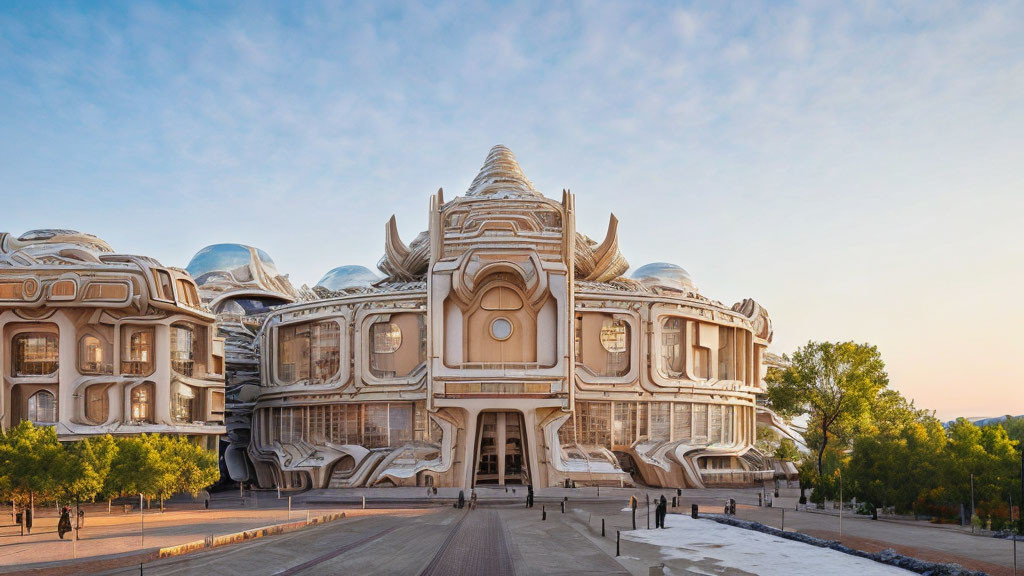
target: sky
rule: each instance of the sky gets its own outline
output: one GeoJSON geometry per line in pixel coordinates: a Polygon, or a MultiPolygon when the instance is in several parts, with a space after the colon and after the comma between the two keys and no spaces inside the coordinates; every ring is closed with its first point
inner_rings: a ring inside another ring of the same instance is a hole
{"type": "Polygon", "coordinates": [[[383,252],[385,222],[394,213],[406,242],[426,227],[429,196],[443,186],[447,198],[464,193],[493,144],[508,145],[537,189],[556,199],[566,187],[577,195],[577,229],[600,239],[611,211],[620,219],[620,247],[634,268],[652,261],[675,262],[688,270],[704,295],[728,304],[752,296],[770,311],[776,328],[772,351],[787,354],[811,340],[854,340],[879,346],[893,387],[943,418],[1024,413],[1024,298],[1024,2],[924,2],[802,3],[539,2],[533,3],[225,3],[199,4],[3,2],[0,17],[0,230],[18,234],[37,228],[70,228],[99,235],[120,252],[149,255],[182,268],[201,247],[218,242],[244,243],[264,249],[295,285],[314,284],[335,265],[358,264],[373,269],[383,252]]]}

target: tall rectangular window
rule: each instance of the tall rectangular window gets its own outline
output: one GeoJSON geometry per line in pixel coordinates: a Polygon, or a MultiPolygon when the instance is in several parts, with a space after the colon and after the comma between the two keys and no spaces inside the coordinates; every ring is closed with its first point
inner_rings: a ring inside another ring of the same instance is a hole
{"type": "Polygon", "coordinates": [[[194,364],[194,335],[193,330],[190,326],[175,325],[170,327],[170,340],[171,362],[172,369],[179,374],[189,377],[193,376],[194,364]]]}
{"type": "MultiPolygon", "coordinates": [[[[143,327],[126,325],[122,327],[121,338],[121,373],[127,375],[147,376],[153,373],[154,369],[153,357],[154,335],[154,329],[150,327],[143,327]]],[[[179,328],[171,327],[172,335],[176,336],[175,331],[179,328]]],[[[180,344],[175,338],[175,345],[180,344]]]]}
{"type": "Polygon", "coordinates": [[[670,437],[670,414],[671,404],[667,402],[650,402],[650,438],[654,441],[668,441],[670,437]]]}
{"type": "Polygon", "coordinates": [[[693,432],[693,440],[694,444],[708,444],[708,404],[692,404],[693,432]]]}
{"type": "Polygon", "coordinates": [[[686,402],[679,402],[674,404],[673,440],[688,442],[692,439],[691,420],[691,404],[686,402]]]}
{"type": "Polygon", "coordinates": [[[686,322],[683,318],[667,318],[662,325],[661,336],[661,371],[664,376],[670,378],[679,378],[683,376],[685,371],[685,361],[684,338],[686,322]]]}

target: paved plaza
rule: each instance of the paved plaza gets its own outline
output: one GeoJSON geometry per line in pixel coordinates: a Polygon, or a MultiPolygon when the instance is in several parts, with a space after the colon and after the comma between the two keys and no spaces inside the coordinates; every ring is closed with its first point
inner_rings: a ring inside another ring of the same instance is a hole
{"type": "MultiPolygon", "coordinates": [[[[601,488],[540,490],[534,508],[526,509],[524,490],[482,489],[478,508],[453,509],[451,503],[459,491],[446,489],[428,498],[424,490],[410,489],[311,491],[293,497],[292,521],[339,510],[347,512],[343,519],[297,531],[160,560],[137,556],[141,546],[148,550],[288,521],[287,499],[278,499],[273,492],[247,497],[244,508],[237,494],[216,494],[209,511],[194,505],[146,513],[144,542],[140,514],[116,511],[108,517],[105,506],[91,510],[79,541],[59,540],[55,532],[56,518],[42,513],[31,536],[21,537],[13,526],[0,527],[0,573],[48,574],[139,574],[141,560],[145,574],[329,575],[343,573],[375,575],[402,574],[448,575],[471,574],[517,575],[538,574],[633,574],[647,576],[652,566],[664,566],[667,574],[699,573],[740,574],[760,573],[717,561],[712,550],[729,539],[750,541],[757,534],[740,528],[714,526],[719,542],[676,542],[637,533],[632,534],[631,514],[623,510],[630,495],[639,494],[638,531],[647,530],[646,498],[673,497],[674,491],[601,488]],[[621,555],[616,557],[616,533],[622,531],[621,555]],[[564,514],[561,503],[568,496],[564,514]]],[[[868,552],[889,548],[924,560],[954,562],[995,575],[1011,574],[1013,562],[1010,541],[974,535],[959,528],[916,522],[844,517],[842,543],[868,552]]],[[[737,516],[780,528],[782,509],[757,507],[757,490],[686,490],[678,511],[688,513],[691,502],[699,505],[702,514],[719,512],[729,496],[738,499],[737,516]]],[[[820,512],[786,510],[784,528],[838,541],[838,517],[820,512]]],[[[668,527],[694,526],[686,515],[669,514],[668,527]]]]}

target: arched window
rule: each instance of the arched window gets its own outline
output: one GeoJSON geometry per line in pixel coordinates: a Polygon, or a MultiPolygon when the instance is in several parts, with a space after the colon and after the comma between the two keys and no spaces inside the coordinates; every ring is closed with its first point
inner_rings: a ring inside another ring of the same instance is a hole
{"type": "Polygon", "coordinates": [[[51,392],[44,390],[40,390],[28,398],[28,419],[33,422],[40,423],[47,423],[56,422],[57,418],[56,413],[56,401],[55,397],[51,392]]]}
{"type": "Polygon", "coordinates": [[[23,376],[48,376],[56,373],[58,369],[58,335],[54,333],[25,332],[15,335],[13,342],[12,375],[16,377],[23,376]]]}
{"type": "Polygon", "coordinates": [[[97,384],[87,387],[85,393],[85,415],[88,420],[96,425],[105,423],[109,415],[109,401],[107,391],[110,385],[108,384],[97,384]]]}
{"type": "Polygon", "coordinates": [[[84,374],[112,374],[112,362],[110,350],[98,336],[90,334],[85,336],[80,340],[79,361],[79,370],[84,374]]]}
{"type": "Polygon", "coordinates": [[[147,383],[133,388],[131,392],[131,421],[138,422],[153,423],[153,418],[152,413],[153,391],[152,384],[147,383]]]}

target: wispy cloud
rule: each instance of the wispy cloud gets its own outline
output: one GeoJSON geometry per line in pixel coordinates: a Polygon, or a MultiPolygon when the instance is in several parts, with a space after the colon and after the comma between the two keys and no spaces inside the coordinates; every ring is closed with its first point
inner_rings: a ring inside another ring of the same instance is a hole
{"type": "Polygon", "coordinates": [[[394,212],[408,238],[425,226],[427,195],[443,185],[449,195],[463,192],[492,144],[511,145],[533,182],[553,197],[566,186],[578,193],[580,229],[600,232],[613,209],[622,221],[621,239],[632,263],[671,259],[689,268],[707,295],[729,301],[754,294],[775,316],[780,351],[812,338],[856,338],[880,343],[900,389],[943,411],[991,412],[1011,400],[1024,406],[1024,386],[978,388],[968,402],[958,392],[964,382],[1004,382],[1016,372],[1013,327],[1024,324],[1015,289],[1024,280],[1018,226],[1024,203],[1019,148],[1024,126],[1024,6],[1018,3],[692,4],[681,7],[623,2],[472,5],[445,3],[241,4],[234,9],[145,3],[104,6],[7,4],[0,9],[0,198],[0,230],[66,225],[102,235],[121,250],[148,254],[181,266],[201,247],[212,242],[245,242],[263,247],[299,282],[312,283],[333,266],[352,262],[372,266],[381,252],[383,222],[394,212]]]}

